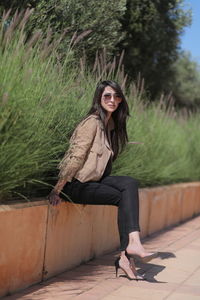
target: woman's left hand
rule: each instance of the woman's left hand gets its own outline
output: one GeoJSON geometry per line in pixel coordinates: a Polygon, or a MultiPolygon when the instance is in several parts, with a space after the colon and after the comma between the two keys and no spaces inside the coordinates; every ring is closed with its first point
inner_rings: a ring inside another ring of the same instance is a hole
{"type": "Polygon", "coordinates": [[[48,198],[50,204],[54,206],[55,206],[61,203],[62,199],[60,198],[59,193],[54,190],[52,190],[50,194],[49,194],[47,198],[48,198]]]}

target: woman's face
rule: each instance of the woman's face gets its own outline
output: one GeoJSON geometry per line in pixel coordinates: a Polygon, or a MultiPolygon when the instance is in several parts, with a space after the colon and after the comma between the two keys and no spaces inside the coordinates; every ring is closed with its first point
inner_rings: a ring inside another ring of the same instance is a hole
{"type": "Polygon", "coordinates": [[[122,100],[122,98],[118,95],[114,89],[109,86],[106,86],[102,94],[101,99],[101,105],[107,112],[111,113],[115,111],[118,107],[122,100]]]}

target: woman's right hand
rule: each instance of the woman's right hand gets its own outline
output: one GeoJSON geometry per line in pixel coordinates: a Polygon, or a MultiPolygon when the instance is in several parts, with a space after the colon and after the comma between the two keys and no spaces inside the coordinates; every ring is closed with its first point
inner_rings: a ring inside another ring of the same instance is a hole
{"type": "Polygon", "coordinates": [[[50,194],[49,194],[47,198],[48,198],[50,204],[54,206],[55,206],[61,203],[62,199],[60,197],[58,192],[54,190],[52,190],[50,194]]]}

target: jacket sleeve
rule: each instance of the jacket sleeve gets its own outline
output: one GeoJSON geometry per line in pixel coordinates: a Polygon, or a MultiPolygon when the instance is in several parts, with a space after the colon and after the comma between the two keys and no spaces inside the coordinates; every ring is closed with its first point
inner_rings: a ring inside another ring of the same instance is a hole
{"type": "Polygon", "coordinates": [[[82,167],[83,166],[89,150],[90,149],[97,131],[97,120],[94,118],[89,118],[89,119],[82,121],[75,130],[70,140],[70,145],[68,150],[65,154],[58,167],[60,171],[58,176],[62,179],[66,179],[67,181],[71,181],[74,176],[82,167]]]}

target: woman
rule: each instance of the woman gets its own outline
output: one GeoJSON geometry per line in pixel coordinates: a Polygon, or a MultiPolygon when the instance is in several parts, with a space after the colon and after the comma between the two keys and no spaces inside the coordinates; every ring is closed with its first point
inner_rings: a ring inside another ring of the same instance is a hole
{"type": "Polygon", "coordinates": [[[126,176],[110,176],[112,165],[112,161],[115,160],[128,141],[126,126],[126,121],[129,114],[128,106],[124,95],[119,85],[113,81],[102,81],[97,87],[94,96],[92,106],[89,112],[82,122],[77,126],[70,140],[70,146],[64,157],[59,165],[60,172],[58,181],[49,196],[49,200],[52,205],[56,205],[60,203],[61,199],[59,195],[61,191],[68,195],[74,203],[84,204],[111,205],[118,206],[118,225],[120,238],[121,252],[119,258],[115,261],[116,273],[117,276],[118,267],[122,269],[129,279],[136,280],[144,280],[142,276],[137,275],[133,261],[130,264],[130,258],[136,256],[146,262],[152,259],[157,254],[146,252],[141,243],[139,235],[139,210],[138,187],[137,181],[130,177],[126,176]]]}

